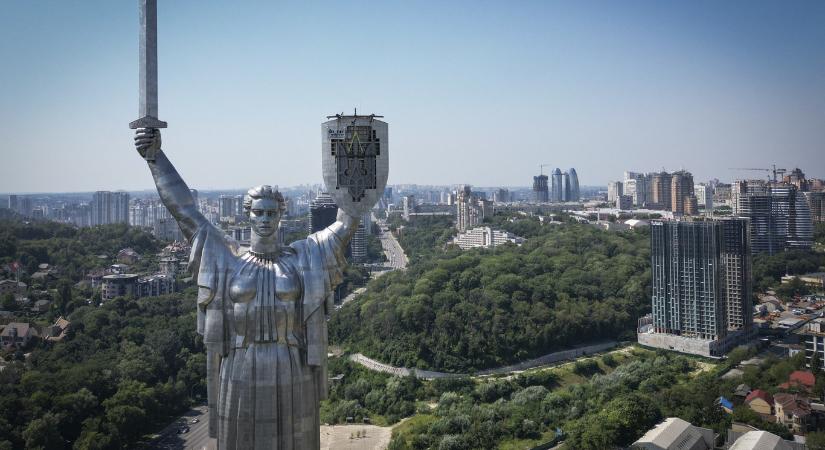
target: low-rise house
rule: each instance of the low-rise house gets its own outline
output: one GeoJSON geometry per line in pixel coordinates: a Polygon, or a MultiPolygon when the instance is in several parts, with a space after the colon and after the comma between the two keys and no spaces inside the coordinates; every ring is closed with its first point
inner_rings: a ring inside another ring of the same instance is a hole
{"type": "Polygon", "coordinates": [[[803,390],[810,393],[813,389],[816,381],[813,373],[806,370],[797,370],[791,373],[787,382],[780,384],[779,388],[784,390],[795,389],[803,390]]]}
{"type": "Polygon", "coordinates": [[[61,315],[55,322],[48,330],[48,336],[46,336],[46,341],[56,342],[61,341],[65,338],[69,328],[70,322],[63,317],[61,315]]]}
{"type": "Polygon", "coordinates": [[[639,439],[631,445],[631,449],[643,450],[709,450],[714,448],[714,432],[709,429],[697,427],[682,419],[674,417],[671,417],[658,424],[639,439]]]}
{"type": "Polygon", "coordinates": [[[747,384],[741,383],[743,384],[738,385],[735,390],[734,393],[734,397],[739,397],[741,401],[745,401],[744,400],[751,392],[751,388],[747,384]]]}
{"type": "Polygon", "coordinates": [[[131,248],[124,248],[117,253],[116,260],[120,263],[129,265],[137,263],[141,257],[136,251],[131,248]]]}
{"type": "Polygon", "coordinates": [[[6,325],[0,333],[0,342],[5,348],[14,347],[20,348],[27,345],[31,340],[33,338],[37,336],[37,332],[29,323],[21,323],[13,322],[6,325]]]}
{"type": "Polygon", "coordinates": [[[34,302],[34,304],[31,309],[36,312],[44,312],[48,311],[50,307],[52,302],[49,300],[42,299],[34,302]]]}
{"type": "Polygon", "coordinates": [[[778,393],[774,397],[775,416],[778,423],[785,425],[788,429],[800,434],[806,431],[809,419],[811,409],[808,399],[796,394],[778,393]]]}
{"type": "Polygon", "coordinates": [[[759,389],[756,389],[746,396],[744,403],[752,410],[757,413],[763,415],[772,415],[774,400],[770,394],[763,390],[759,389]]]}
{"type": "Polygon", "coordinates": [[[8,279],[0,280],[0,296],[10,293],[14,294],[19,293],[23,293],[27,288],[26,283],[20,282],[14,280],[8,279]]]}

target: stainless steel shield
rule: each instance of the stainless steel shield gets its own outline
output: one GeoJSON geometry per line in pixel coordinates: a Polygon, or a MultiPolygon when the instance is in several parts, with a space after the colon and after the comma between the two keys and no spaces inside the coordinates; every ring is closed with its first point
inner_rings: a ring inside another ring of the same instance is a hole
{"type": "Polygon", "coordinates": [[[375,115],[364,116],[360,115],[336,115],[330,120],[322,124],[322,157],[323,175],[327,190],[338,206],[352,216],[359,217],[370,210],[383,194],[388,175],[388,128],[387,123],[377,119],[375,115]]]}

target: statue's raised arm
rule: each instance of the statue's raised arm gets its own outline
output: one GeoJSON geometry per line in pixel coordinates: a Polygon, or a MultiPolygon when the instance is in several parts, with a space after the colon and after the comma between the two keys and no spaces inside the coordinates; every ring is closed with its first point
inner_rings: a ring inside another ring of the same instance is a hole
{"type": "Polygon", "coordinates": [[[135,145],[139,153],[147,162],[154,179],[161,200],[178,223],[183,233],[187,239],[191,239],[200,226],[208,222],[198,210],[189,188],[161,149],[161,137],[159,129],[147,128],[142,128],[137,130],[135,138],[135,145]]]}

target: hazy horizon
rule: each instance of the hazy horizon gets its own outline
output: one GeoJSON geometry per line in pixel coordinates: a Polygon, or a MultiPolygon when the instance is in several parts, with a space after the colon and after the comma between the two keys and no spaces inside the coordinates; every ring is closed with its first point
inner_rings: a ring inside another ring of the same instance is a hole
{"type": "MultiPolygon", "coordinates": [[[[825,2],[724,2],[665,3],[648,1],[502,4],[480,2],[379,4],[362,2],[307,4],[168,2],[159,1],[159,116],[170,124],[163,132],[164,149],[192,189],[210,190],[267,183],[288,186],[320,182],[320,124],[335,112],[381,113],[389,124],[390,184],[508,186],[528,186],[542,163],[565,170],[575,166],[582,185],[598,186],[621,178],[623,170],[690,170],[697,183],[709,179],[766,178],[764,173],[727,170],[731,167],[799,167],[810,177],[825,178],[824,135],[825,100],[825,2]]],[[[153,189],[150,173],[134,149],[128,123],[137,118],[137,74],[138,14],[136,2],[97,1],[74,3],[55,1],[7,3],[0,21],[0,56],[7,63],[0,77],[6,92],[0,106],[0,139],[4,164],[0,170],[0,192],[75,192],[153,189]]]]}

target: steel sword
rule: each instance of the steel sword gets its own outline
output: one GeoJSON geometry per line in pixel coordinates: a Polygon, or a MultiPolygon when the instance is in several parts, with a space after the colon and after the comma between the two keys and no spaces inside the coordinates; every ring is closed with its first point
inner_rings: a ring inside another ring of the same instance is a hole
{"type": "Polygon", "coordinates": [[[158,119],[158,91],[157,68],[157,0],[138,0],[140,12],[139,74],[139,112],[140,118],[128,124],[131,129],[144,128],[167,128],[167,123],[158,119]]]}

